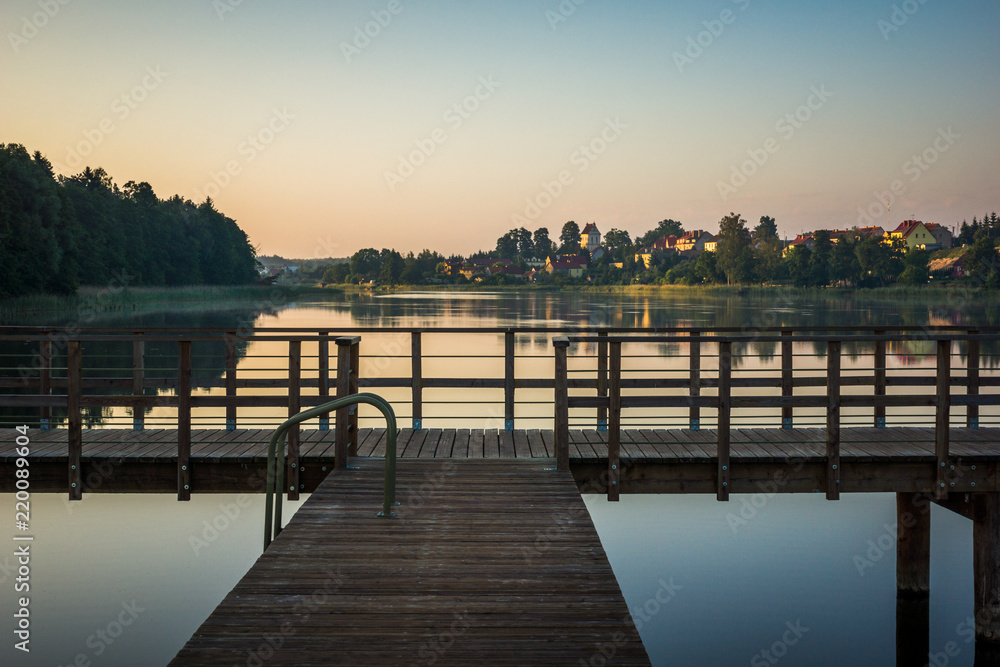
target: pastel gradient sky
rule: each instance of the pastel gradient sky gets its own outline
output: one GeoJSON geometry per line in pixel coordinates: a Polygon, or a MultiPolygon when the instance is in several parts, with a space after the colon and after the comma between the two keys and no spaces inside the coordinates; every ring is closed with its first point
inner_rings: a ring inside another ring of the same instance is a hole
{"type": "Polygon", "coordinates": [[[814,2],[727,0],[692,3],[615,0],[360,0],[353,2],[234,0],[5,0],[0,8],[0,141],[42,151],[66,175],[87,165],[104,167],[118,183],[147,180],[163,199],[176,193],[199,202],[210,194],[221,210],[235,218],[263,253],[300,258],[346,256],[363,247],[432,248],[447,254],[489,249],[510,227],[548,227],[553,238],[567,219],[641,234],[666,217],[715,232],[721,217],[735,210],[754,224],[762,214],[774,216],[782,233],[858,225],[860,208],[878,213],[877,224],[889,224],[875,194],[898,186],[892,221],[912,217],[951,225],[999,207],[1000,191],[1000,4],[993,0],[938,0],[814,2]]]}

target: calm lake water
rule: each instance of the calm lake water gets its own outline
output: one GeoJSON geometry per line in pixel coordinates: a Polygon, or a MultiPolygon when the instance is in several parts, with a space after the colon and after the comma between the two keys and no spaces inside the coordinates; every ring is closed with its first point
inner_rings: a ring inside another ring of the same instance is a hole
{"type": "MultiPolygon", "coordinates": [[[[585,499],[654,665],[769,665],[761,651],[772,651],[782,665],[895,665],[895,546],[882,553],[895,519],[895,497],[890,494],[858,494],[830,503],[818,495],[736,496],[726,505],[706,496],[627,496],[614,505],[595,495],[585,499]],[[734,516],[752,502],[757,506],[745,524],[733,521],[734,516]],[[790,627],[797,629],[795,644],[782,644],[790,627]],[[665,587],[675,593],[662,605],[665,587]]],[[[189,503],[178,503],[169,496],[93,494],[76,504],[54,495],[33,496],[32,651],[27,655],[13,649],[13,547],[0,551],[0,597],[4,602],[0,662],[4,665],[165,665],[260,554],[264,502],[261,496],[197,496],[189,503]],[[212,522],[226,527],[214,534],[205,530],[212,522]]],[[[255,303],[229,304],[108,316],[88,323],[135,327],[176,326],[383,327],[391,344],[393,328],[449,326],[672,326],[997,324],[1000,314],[996,301],[964,298],[932,303],[840,297],[796,300],[706,296],[530,293],[364,294],[294,301],[277,296],[255,303]]],[[[960,629],[972,612],[972,526],[965,518],[932,508],[931,649],[938,652],[953,640],[961,650],[948,664],[973,666],[973,649],[960,629]]],[[[483,345],[451,340],[425,346],[424,355],[473,353],[495,355],[502,340],[483,345]]],[[[467,374],[467,362],[451,359],[425,364],[426,375],[467,374]]],[[[531,365],[531,355],[548,356],[549,341],[543,336],[518,350],[520,364],[531,365]]],[[[443,426],[496,426],[482,418],[442,413],[443,426]]],[[[908,348],[893,355],[898,365],[924,365],[925,350],[908,348]]],[[[19,323],[60,325],[79,320],[79,314],[65,313],[19,323]]],[[[11,515],[0,535],[12,545],[13,496],[1,496],[11,515]]],[[[765,372],[768,350],[747,350],[748,359],[765,357],[746,372],[765,372]]],[[[392,377],[401,361],[384,349],[382,372],[392,377]]],[[[527,406],[522,417],[543,419],[552,408],[527,406]]]]}

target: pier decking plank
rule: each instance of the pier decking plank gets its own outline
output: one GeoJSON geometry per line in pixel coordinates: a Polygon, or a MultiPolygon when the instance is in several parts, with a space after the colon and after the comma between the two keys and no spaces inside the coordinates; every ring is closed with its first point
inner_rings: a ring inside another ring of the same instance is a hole
{"type": "Polygon", "coordinates": [[[267,637],[281,636],[281,644],[264,662],[272,666],[428,664],[443,665],[543,665],[590,664],[603,646],[615,648],[613,665],[650,665],[604,551],[572,476],[551,470],[552,460],[404,460],[398,468],[399,517],[390,521],[374,517],[381,504],[381,460],[362,460],[351,470],[333,472],[289,522],[288,526],[173,660],[170,667],[243,664],[249,651],[267,645],[267,637]],[[432,494],[419,489],[430,479],[442,479],[432,494]],[[548,536],[540,547],[538,535],[548,536]],[[506,491],[496,494],[497,483],[506,491]]]}

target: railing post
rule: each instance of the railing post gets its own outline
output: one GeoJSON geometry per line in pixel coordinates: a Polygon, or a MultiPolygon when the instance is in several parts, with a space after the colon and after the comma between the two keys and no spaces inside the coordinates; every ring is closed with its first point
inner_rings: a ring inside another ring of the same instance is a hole
{"type": "MultiPolygon", "coordinates": [[[[318,393],[321,403],[329,402],[330,390],[329,344],[329,332],[319,331],[318,350],[318,393]]],[[[320,414],[319,421],[319,431],[329,431],[329,413],[320,414]]]]}
{"type": "Polygon", "coordinates": [[[513,431],[515,426],[515,332],[511,330],[505,331],[505,431],[513,431]]]}
{"type": "MultiPolygon", "coordinates": [[[[690,341],[690,362],[689,395],[693,400],[701,396],[701,344],[700,339],[690,341]]],[[[696,431],[700,430],[700,407],[692,402],[689,411],[689,426],[692,431],[696,431]]],[[[691,331],[688,335],[694,339],[700,336],[700,332],[696,331],[691,331]]]]}
{"type": "Polygon", "coordinates": [[[553,338],[555,357],[554,421],[554,429],[557,466],[557,471],[569,471],[568,397],[568,375],[567,356],[569,344],[569,339],[565,336],[553,338]]]}
{"type": "MultiPolygon", "coordinates": [[[[967,350],[967,396],[979,396],[980,392],[980,340],[969,340],[967,350]]],[[[967,407],[967,427],[971,429],[978,429],[980,410],[979,405],[970,402],[967,407]]],[[[972,335],[978,335],[979,331],[974,330],[969,332],[972,335]]]]}
{"type": "Polygon", "coordinates": [[[190,501],[191,472],[190,468],[191,434],[191,341],[179,341],[179,364],[177,389],[178,407],[178,501],[190,501]]]}
{"type": "Polygon", "coordinates": [[[731,341],[724,341],[719,343],[718,411],[717,446],[718,469],[717,474],[717,501],[728,501],[730,490],[730,439],[731,395],[732,345],[731,341]]]}
{"type": "MultiPolygon", "coordinates": [[[[886,394],[887,380],[887,369],[886,340],[876,340],[874,354],[874,393],[875,397],[884,397],[886,394]]],[[[874,409],[875,428],[885,428],[886,424],[886,409],[885,405],[876,405],[874,409]]],[[[886,331],[876,330],[875,335],[880,337],[885,336],[886,331]]]]}
{"type": "Polygon", "coordinates": [[[609,429],[608,434],[608,472],[609,476],[608,491],[608,501],[615,502],[619,500],[620,488],[620,453],[621,417],[622,345],[620,341],[610,343],[609,429]]]}
{"type": "MultiPolygon", "coordinates": [[[[144,353],[145,345],[142,339],[142,332],[135,332],[136,339],[133,342],[132,348],[133,356],[133,385],[132,389],[133,397],[138,398],[144,396],[144,353]]],[[[132,407],[133,425],[133,431],[144,431],[144,408],[137,405],[132,407]]]]}
{"type": "Polygon", "coordinates": [[[826,483],[826,499],[831,500],[839,500],[840,496],[841,472],[840,449],[841,395],[841,355],[842,345],[840,341],[829,341],[827,352],[827,437],[826,456],[827,460],[826,483]]]}
{"type": "MultiPolygon", "coordinates": [[[[793,367],[794,361],[793,351],[792,331],[784,330],[781,334],[783,339],[781,344],[782,350],[782,369],[781,373],[782,393],[782,398],[792,398],[794,391],[794,371],[793,367]]],[[[789,405],[782,406],[782,429],[792,429],[794,421],[794,408],[789,405]]]]}
{"type": "MultiPolygon", "coordinates": [[[[49,396],[51,391],[52,349],[52,344],[50,339],[43,339],[40,343],[40,356],[39,360],[40,370],[39,393],[44,396],[49,396]]],[[[40,421],[40,426],[41,430],[49,430],[51,422],[51,406],[44,406],[41,408],[40,421]]]]}
{"type": "Polygon", "coordinates": [[[412,426],[413,430],[422,430],[422,400],[423,388],[422,365],[422,340],[420,332],[411,332],[411,398],[412,426]]]}
{"type": "MultiPolygon", "coordinates": [[[[351,361],[348,388],[350,395],[359,394],[360,365],[360,336],[355,344],[350,347],[350,357],[351,361]]],[[[360,406],[356,404],[348,410],[348,440],[349,444],[348,451],[349,456],[357,456],[359,421],[359,412],[360,406]]]]}
{"type": "Polygon", "coordinates": [[[82,350],[80,341],[68,341],[67,346],[67,362],[68,456],[69,490],[69,500],[77,501],[82,499],[82,473],[81,468],[82,446],[82,418],[81,405],[82,383],[82,350]]]}
{"type": "MultiPolygon", "coordinates": [[[[335,341],[338,347],[337,386],[337,398],[344,398],[352,393],[352,377],[356,377],[357,370],[353,367],[355,356],[354,352],[360,341],[360,337],[338,337],[335,341]]],[[[351,430],[351,412],[357,410],[357,406],[338,408],[336,415],[335,448],[335,469],[347,469],[352,437],[351,430]]]]}
{"type": "MultiPolygon", "coordinates": [[[[601,339],[598,342],[597,363],[597,393],[598,397],[608,397],[608,343],[605,339],[608,335],[608,331],[601,331],[597,333],[601,339]]],[[[602,406],[597,408],[597,429],[599,432],[608,430],[608,407],[602,406]]]]}
{"type": "MultiPolygon", "coordinates": [[[[289,341],[288,374],[289,391],[288,396],[288,417],[292,418],[301,411],[301,341],[294,340],[289,341]]],[[[287,474],[288,500],[293,501],[299,498],[300,473],[300,424],[295,424],[287,431],[287,443],[288,451],[287,462],[289,469],[287,474]]]]}
{"type": "Polygon", "coordinates": [[[229,401],[226,406],[226,431],[235,431],[237,427],[237,408],[235,401],[237,390],[237,362],[236,347],[237,339],[235,331],[225,335],[225,362],[226,366],[225,381],[226,396],[229,401]]]}
{"type": "Polygon", "coordinates": [[[947,477],[949,470],[950,426],[951,340],[939,340],[937,344],[937,368],[935,446],[937,472],[935,490],[935,497],[939,499],[948,498],[948,486],[947,477]]]}

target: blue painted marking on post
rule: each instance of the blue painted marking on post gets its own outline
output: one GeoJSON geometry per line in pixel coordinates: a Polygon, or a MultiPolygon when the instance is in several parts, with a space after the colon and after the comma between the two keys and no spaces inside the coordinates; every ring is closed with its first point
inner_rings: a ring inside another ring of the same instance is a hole
{"type": "Polygon", "coordinates": [[[422,419],[420,418],[415,418],[417,419],[413,419],[413,430],[417,431],[422,430],[422,419]]]}
{"type": "Polygon", "coordinates": [[[700,418],[691,418],[690,421],[690,430],[695,431],[700,431],[700,418]]]}
{"type": "Polygon", "coordinates": [[[597,430],[600,432],[604,432],[608,430],[608,424],[606,419],[599,419],[598,421],[597,430]]]}
{"type": "Polygon", "coordinates": [[[330,422],[329,418],[321,418],[319,421],[319,431],[330,431],[330,422]]]}
{"type": "Polygon", "coordinates": [[[514,429],[514,421],[512,420],[506,420],[505,423],[505,430],[508,431],[513,431],[514,429]]]}
{"type": "Polygon", "coordinates": [[[971,418],[970,419],[969,428],[974,429],[979,429],[979,418],[977,417],[973,417],[971,418]]]}
{"type": "Polygon", "coordinates": [[[882,429],[886,428],[886,424],[885,419],[884,417],[877,417],[876,420],[876,428],[882,429]]]}
{"type": "Polygon", "coordinates": [[[226,430],[229,431],[235,431],[236,429],[236,424],[235,420],[231,419],[227,419],[226,426],[226,430]]]}
{"type": "Polygon", "coordinates": [[[139,418],[133,418],[133,431],[144,431],[144,423],[143,419],[139,418]]]}
{"type": "Polygon", "coordinates": [[[40,429],[43,430],[49,430],[50,426],[49,419],[41,419],[40,424],[40,429]]]}
{"type": "Polygon", "coordinates": [[[783,421],[782,428],[785,430],[789,430],[793,428],[793,419],[791,418],[784,418],[783,421]]]}

